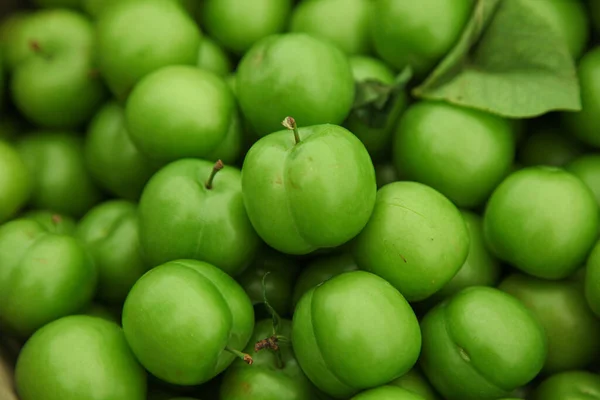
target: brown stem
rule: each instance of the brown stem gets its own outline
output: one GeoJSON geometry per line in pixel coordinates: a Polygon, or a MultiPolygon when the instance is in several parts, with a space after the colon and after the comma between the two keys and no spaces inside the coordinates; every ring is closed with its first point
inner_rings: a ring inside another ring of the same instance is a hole
{"type": "Polygon", "coordinates": [[[282,121],[282,125],[286,128],[293,131],[295,142],[297,145],[300,141],[300,138],[299,133],[295,119],[292,117],[288,116],[282,121]]]}
{"type": "Polygon", "coordinates": [[[235,356],[239,358],[249,365],[253,365],[253,360],[251,356],[248,354],[239,351],[232,348],[226,345],[225,350],[227,351],[235,356]]]}
{"type": "Polygon", "coordinates": [[[224,168],[224,163],[220,160],[218,160],[215,164],[207,181],[205,185],[206,188],[210,190],[213,186],[213,181],[217,173],[218,172],[224,168]]]}
{"type": "Polygon", "coordinates": [[[47,59],[51,59],[51,56],[47,53],[44,50],[38,40],[32,40],[28,43],[32,51],[37,54],[47,59]]]}

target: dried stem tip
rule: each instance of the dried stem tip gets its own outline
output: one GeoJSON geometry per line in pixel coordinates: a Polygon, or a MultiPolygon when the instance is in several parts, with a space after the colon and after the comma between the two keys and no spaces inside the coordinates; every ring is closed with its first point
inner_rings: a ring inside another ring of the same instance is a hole
{"type": "Polygon", "coordinates": [[[261,350],[266,349],[270,349],[276,352],[279,348],[278,342],[278,338],[275,336],[271,336],[271,337],[264,339],[261,340],[256,343],[254,348],[255,352],[259,352],[261,350]]]}
{"type": "Polygon", "coordinates": [[[292,130],[294,134],[295,142],[296,144],[300,142],[300,139],[298,130],[296,122],[294,118],[289,116],[282,121],[282,125],[289,130],[292,130]]]}
{"type": "Polygon", "coordinates": [[[57,224],[63,221],[61,216],[57,214],[53,214],[51,217],[51,219],[52,223],[57,224]]]}
{"type": "Polygon", "coordinates": [[[226,351],[232,354],[242,360],[249,365],[253,365],[253,360],[251,356],[248,354],[239,351],[232,348],[226,345],[225,350],[226,351]]]}
{"type": "Polygon", "coordinates": [[[218,160],[215,164],[207,181],[205,185],[206,189],[212,189],[213,183],[213,181],[217,173],[218,172],[224,168],[224,163],[220,160],[218,160]]]}

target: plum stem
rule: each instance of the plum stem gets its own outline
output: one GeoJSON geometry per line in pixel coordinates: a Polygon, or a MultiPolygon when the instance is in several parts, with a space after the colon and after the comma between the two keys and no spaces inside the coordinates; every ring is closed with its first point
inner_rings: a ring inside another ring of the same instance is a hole
{"type": "Polygon", "coordinates": [[[292,130],[294,135],[295,142],[297,145],[300,141],[300,138],[299,133],[295,119],[292,117],[288,116],[282,121],[282,125],[289,130],[292,130]]]}
{"type": "Polygon", "coordinates": [[[51,220],[53,224],[58,224],[63,221],[61,216],[57,214],[53,214],[51,217],[51,220]]]}
{"type": "Polygon", "coordinates": [[[45,58],[49,60],[51,58],[50,54],[46,53],[40,44],[39,41],[35,40],[30,40],[29,45],[31,49],[34,53],[38,54],[45,58]]]}
{"type": "Polygon", "coordinates": [[[219,159],[215,164],[207,181],[205,185],[206,189],[212,189],[213,185],[213,181],[217,173],[224,168],[224,166],[223,162],[219,159]]]}
{"type": "Polygon", "coordinates": [[[248,354],[239,351],[228,346],[227,347],[226,345],[225,350],[230,353],[237,357],[246,363],[246,364],[251,365],[253,364],[253,360],[251,356],[248,354]]]}

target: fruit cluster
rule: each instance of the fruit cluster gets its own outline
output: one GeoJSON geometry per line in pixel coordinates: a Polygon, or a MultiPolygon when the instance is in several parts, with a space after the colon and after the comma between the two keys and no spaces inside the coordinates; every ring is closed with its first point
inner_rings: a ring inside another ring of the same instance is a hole
{"type": "Polygon", "coordinates": [[[600,31],[600,0],[37,0],[34,7],[7,13],[0,22],[0,352],[5,362],[14,357],[14,390],[21,400],[502,400],[517,399],[552,400],[600,399],[600,49],[594,39],[600,31]]]}

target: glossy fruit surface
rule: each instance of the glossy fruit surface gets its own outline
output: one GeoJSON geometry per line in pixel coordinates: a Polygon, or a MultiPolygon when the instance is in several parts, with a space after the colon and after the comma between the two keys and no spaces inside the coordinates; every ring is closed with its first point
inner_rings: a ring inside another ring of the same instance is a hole
{"type": "Polygon", "coordinates": [[[469,400],[505,397],[514,389],[527,383],[537,375],[543,367],[546,356],[546,339],[544,329],[530,311],[517,299],[497,289],[485,287],[472,287],[464,290],[430,311],[421,322],[423,342],[420,364],[431,383],[448,400],[469,400]]]}
{"type": "Polygon", "coordinates": [[[581,179],[593,193],[597,203],[600,207],[600,155],[596,154],[587,154],[575,159],[565,166],[567,170],[581,179]]]}
{"type": "Polygon", "coordinates": [[[405,298],[386,281],[368,272],[356,271],[340,274],[304,294],[297,306],[293,320],[292,343],[298,362],[311,381],[322,391],[335,398],[346,398],[362,390],[382,385],[410,370],[417,360],[421,345],[421,335],[416,317],[405,298]]]}
{"type": "Polygon", "coordinates": [[[385,385],[377,388],[367,390],[359,394],[352,397],[351,400],[423,400],[423,397],[419,395],[402,388],[396,386],[390,385],[385,385]]]}
{"type": "Polygon", "coordinates": [[[75,232],[77,224],[74,218],[68,216],[45,210],[31,210],[22,214],[20,217],[36,221],[45,228],[48,232],[67,235],[73,235],[75,232]]]}
{"type": "Polygon", "coordinates": [[[562,169],[553,167],[529,167],[513,173],[496,188],[487,205],[484,217],[484,232],[489,249],[500,258],[527,273],[541,278],[552,279],[561,279],[573,273],[584,261],[586,256],[595,242],[598,230],[598,207],[592,193],[580,179],[562,169]]]}
{"type": "Polygon", "coordinates": [[[231,73],[233,68],[232,63],[228,55],[218,44],[208,37],[204,37],[200,44],[198,55],[197,66],[215,73],[216,74],[224,77],[231,73]]]}
{"type": "Polygon", "coordinates": [[[161,265],[151,270],[138,280],[128,295],[123,310],[123,327],[126,339],[136,357],[149,372],[163,381],[179,385],[196,385],[206,382],[229,366],[235,357],[224,349],[230,347],[237,350],[245,347],[253,332],[254,318],[252,304],[243,290],[234,280],[218,268],[204,262],[193,260],[178,260],[161,265]]]}
{"type": "Polygon", "coordinates": [[[375,202],[376,188],[374,168],[368,153],[358,138],[340,126],[326,124],[299,128],[297,144],[293,133],[288,130],[279,131],[262,138],[252,146],[245,158],[242,170],[242,188],[245,206],[254,229],[265,242],[276,250],[290,254],[306,254],[318,249],[336,247],[345,243],[358,234],[368,221],[375,202]]]}
{"type": "Polygon", "coordinates": [[[32,180],[24,161],[14,147],[10,144],[0,141],[0,223],[12,217],[29,199],[32,189],[32,180]]]}
{"type": "Polygon", "coordinates": [[[597,374],[586,371],[569,371],[550,376],[539,385],[532,394],[532,400],[550,400],[577,399],[581,398],[592,399],[600,398],[600,378],[597,374]]]}
{"type": "Polygon", "coordinates": [[[394,182],[379,189],[374,211],[367,225],[355,239],[353,252],[356,262],[360,268],[374,273],[389,281],[410,301],[423,300],[435,293],[451,280],[467,259],[469,248],[469,235],[463,219],[458,209],[445,197],[434,189],[416,182],[394,182]]]}
{"type": "Polygon", "coordinates": [[[146,373],[136,360],[128,346],[122,331],[118,325],[100,318],[81,315],[63,317],[45,326],[35,333],[24,347],[17,361],[16,374],[16,384],[21,400],[146,400],[146,373]]]}
{"type": "Polygon", "coordinates": [[[419,395],[425,400],[440,400],[440,397],[424,375],[418,366],[416,366],[405,374],[389,383],[389,385],[397,386],[419,395]]]}
{"type": "Polygon", "coordinates": [[[243,113],[256,133],[261,136],[280,130],[282,120],[288,116],[293,116],[301,127],[327,123],[341,124],[348,115],[354,100],[354,82],[350,66],[345,54],[333,45],[304,33],[288,33],[280,35],[273,35],[258,42],[245,54],[238,67],[237,74],[237,95],[243,113]]]}

